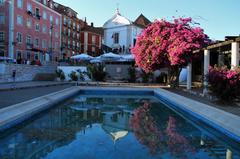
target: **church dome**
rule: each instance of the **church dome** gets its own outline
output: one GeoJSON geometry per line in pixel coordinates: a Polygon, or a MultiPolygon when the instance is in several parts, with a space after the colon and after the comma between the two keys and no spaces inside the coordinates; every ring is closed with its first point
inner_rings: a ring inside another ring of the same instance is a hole
{"type": "Polygon", "coordinates": [[[129,25],[133,23],[128,19],[120,14],[118,8],[114,16],[106,22],[104,23],[103,28],[111,28],[116,26],[120,26],[129,25]]]}

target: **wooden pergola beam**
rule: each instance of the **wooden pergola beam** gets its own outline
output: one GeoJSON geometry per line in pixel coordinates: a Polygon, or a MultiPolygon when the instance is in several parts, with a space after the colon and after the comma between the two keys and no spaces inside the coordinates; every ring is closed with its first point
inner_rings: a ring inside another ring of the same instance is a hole
{"type": "Polygon", "coordinates": [[[200,51],[207,50],[215,49],[221,47],[229,45],[234,42],[240,42],[240,37],[236,38],[235,40],[231,40],[225,41],[210,45],[204,48],[192,51],[194,52],[192,53],[199,53],[200,51]]]}
{"type": "Polygon", "coordinates": [[[205,49],[209,49],[208,50],[217,48],[231,44],[231,43],[235,41],[233,40],[230,40],[226,41],[215,44],[209,46],[205,49]]]}

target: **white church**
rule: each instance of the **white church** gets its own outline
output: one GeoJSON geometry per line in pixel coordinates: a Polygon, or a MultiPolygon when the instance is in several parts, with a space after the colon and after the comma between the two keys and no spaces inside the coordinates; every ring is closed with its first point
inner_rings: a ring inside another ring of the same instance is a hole
{"type": "Polygon", "coordinates": [[[135,45],[137,36],[138,36],[145,27],[151,23],[145,16],[141,14],[135,21],[132,21],[125,17],[121,15],[118,9],[117,10],[114,16],[106,22],[105,22],[103,26],[104,32],[104,45],[108,48],[113,52],[121,54],[125,54],[130,53],[130,48],[135,45]]]}

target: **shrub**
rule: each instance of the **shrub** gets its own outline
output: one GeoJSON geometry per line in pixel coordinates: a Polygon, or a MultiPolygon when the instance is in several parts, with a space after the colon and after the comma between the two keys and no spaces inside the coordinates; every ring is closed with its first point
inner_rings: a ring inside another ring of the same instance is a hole
{"type": "Polygon", "coordinates": [[[106,77],[107,74],[106,73],[104,70],[104,66],[102,65],[91,65],[89,66],[88,67],[88,71],[89,71],[91,75],[90,75],[93,80],[98,81],[104,81],[106,77]]]}
{"type": "Polygon", "coordinates": [[[89,76],[88,75],[87,72],[82,72],[80,69],[76,71],[79,73],[79,77],[80,81],[85,81],[85,75],[89,76]]]}
{"type": "Polygon", "coordinates": [[[133,67],[129,67],[128,72],[129,77],[128,81],[131,82],[135,83],[136,81],[136,70],[134,66],[133,67]]]}
{"type": "Polygon", "coordinates": [[[74,71],[73,70],[69,76],[70,77],[72,81],[78,81],[77,73],[74,71]]]}
{"type": "Polygon", "coordinates": [[[240,68],[236,68],[232,70],[230,70],[225,66],[223,67],[210,67],[209,69],[209,73],[207,77],[208,81],[210,85],[210,89],[216,96],[222,100],[229,101],[236,98],[240,95],[240,68]]]}
{"type": "Polygon", "coordinates": [[[141,75],[142,79],[143,84],[144,83],[148,83],[153,77],[153,73],[149,72],[151,73],[147,73],[144,71],[143,70],[141,75]]]}
{"type": "Polygon", "coordinates": [[[59,77],[60,78],[62,73],[64,72],[60,69],[58,69],[55,71],[58,78],[59,77]]]}
{"type": "Polygon", "coordinates": [[[61,81],[64,81],[65,79],[65,75],[63,71],[60,76],[61,81]]]}

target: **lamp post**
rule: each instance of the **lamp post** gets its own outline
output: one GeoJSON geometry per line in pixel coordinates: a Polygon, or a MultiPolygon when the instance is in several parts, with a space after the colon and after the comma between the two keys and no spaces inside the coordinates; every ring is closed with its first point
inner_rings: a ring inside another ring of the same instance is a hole
{"type": "Polygon", "coordinates": [[[53,61],[52,57],[53,51],[53,31],[54,27],[53,22],[51,22],[50,31],[50,61],[53,61]]]}

